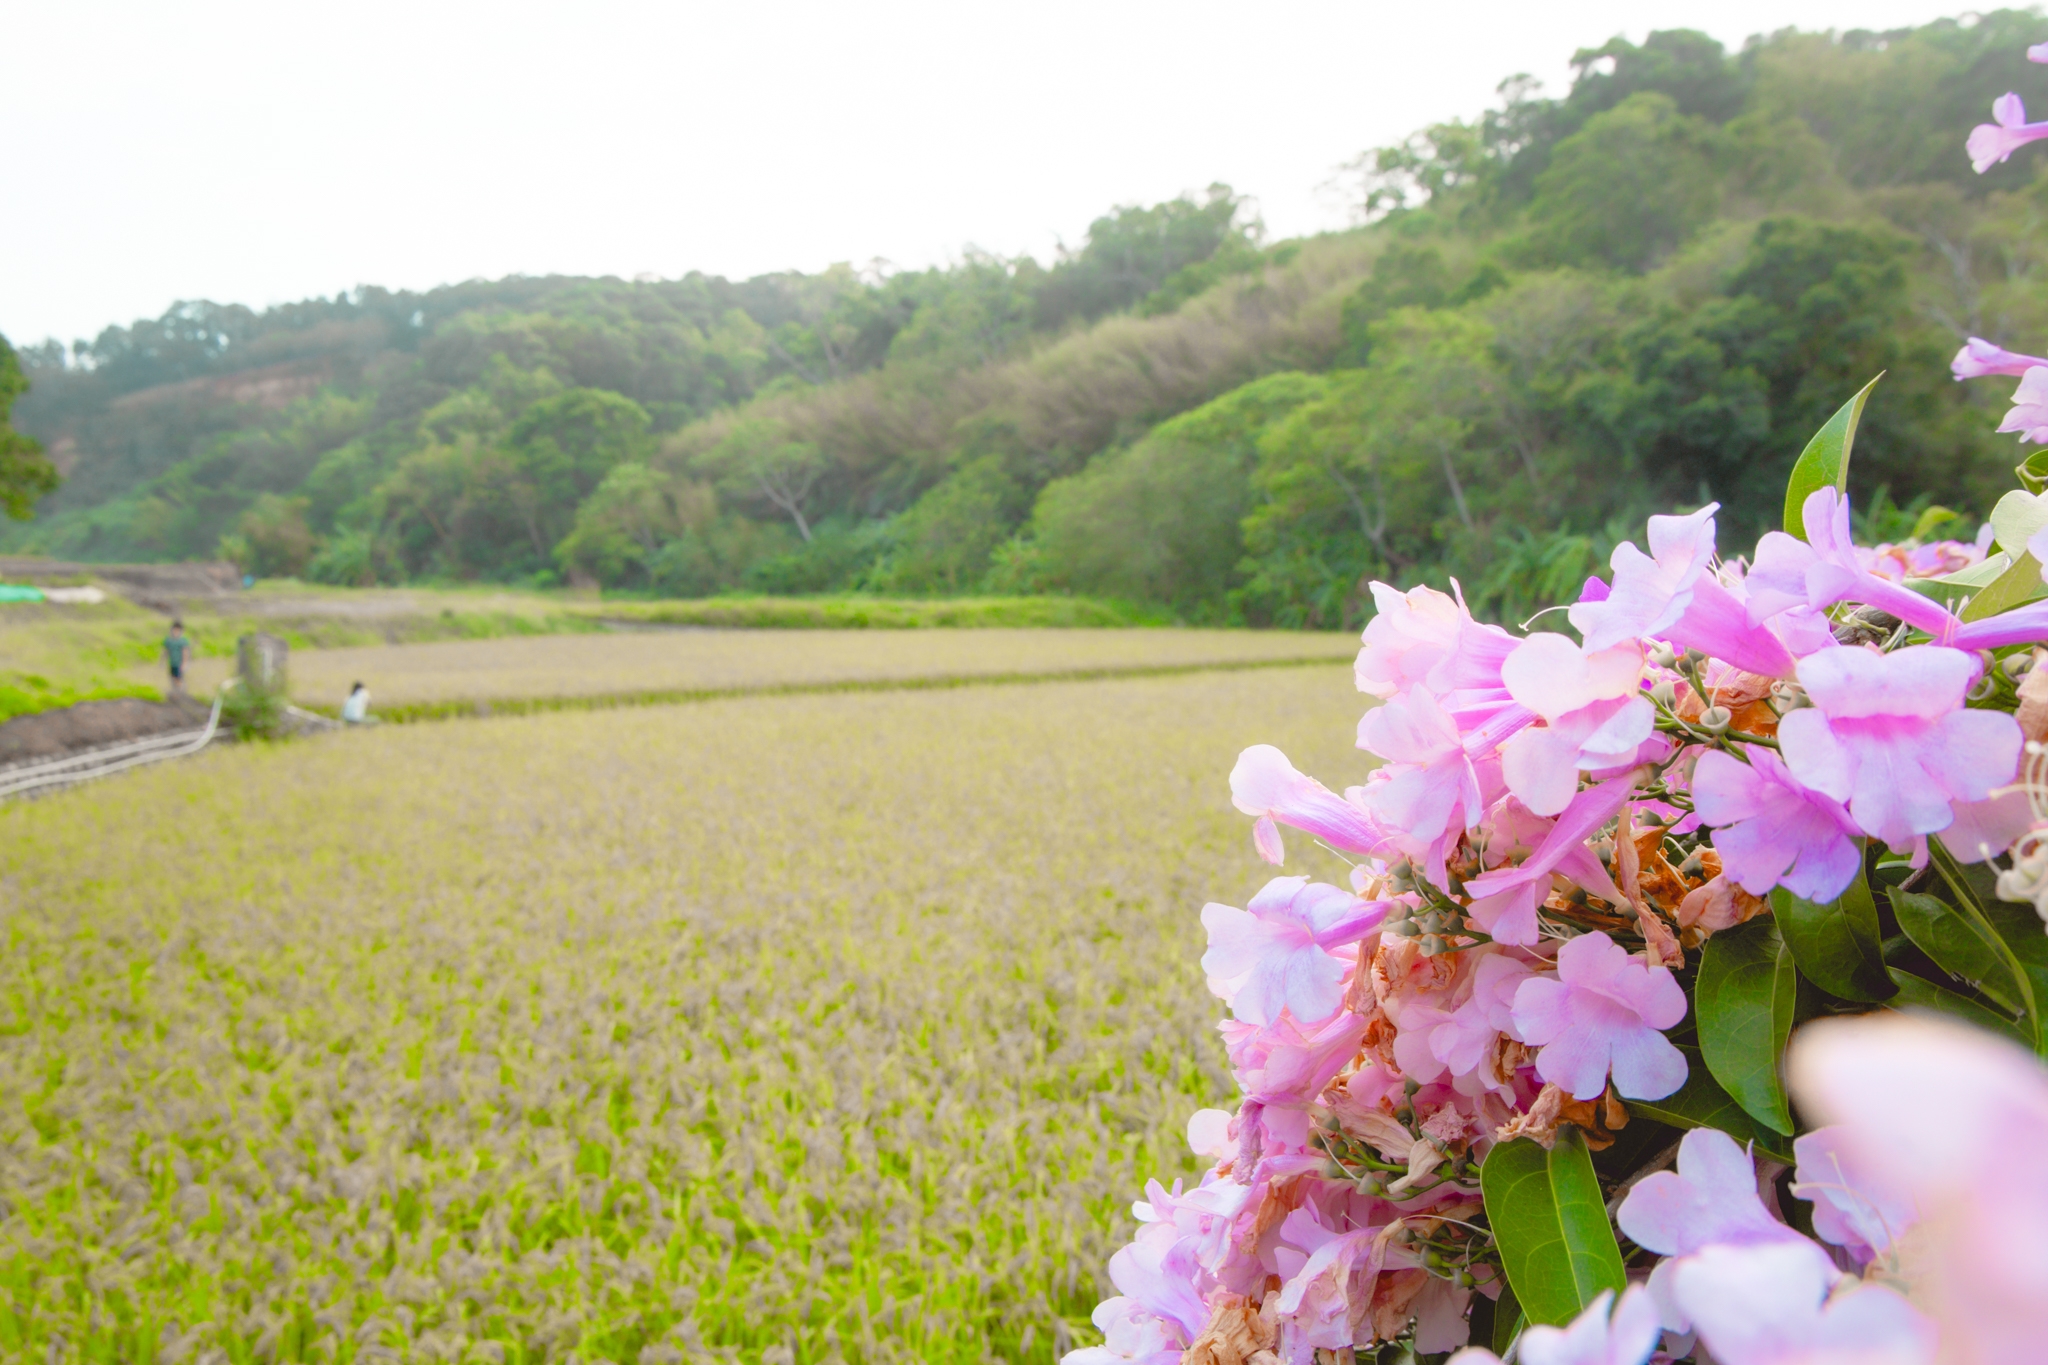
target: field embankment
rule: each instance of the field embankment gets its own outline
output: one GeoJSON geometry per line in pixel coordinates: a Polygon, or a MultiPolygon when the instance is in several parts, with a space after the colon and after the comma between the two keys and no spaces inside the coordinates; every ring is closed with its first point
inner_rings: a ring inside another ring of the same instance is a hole
{"type": "MultiPolygon", "coordinates": [[[[1142,674],[1350,659],[1357,641],[1345,635],[1207,630],[993,629],[966,631],[772,630],[691,629],[641,633],[514,638],[304,651],[290,659],[292,694],[301,705],[333,710],[357,680],[369,687],[378,713],[388,719],[573,705],[691,700],[720,695],[1142,674]]],[[[204,694],[231,672],[231,660],[203,659],[195,666],[192,686],[204,694]]]]}
{"type": "MultiPolygon", "coordinates": [[[[1335,667],[934,693],[809,696],[379,730],[284,747],[247,746],[0,812],[0,994],[8,1014],[0,1056],[0,1337],[21,1358],[425,1359],[856,1362],[1052,1361],[1104,1289],[1102,1260],[1127,1230],[1129,1191],[1194,1168],[1179,1131],[1186,1112],[1229,1092],[1199,970],[1200,904],[1245,896],[1265,877],[1222,776],[1243,744],[1268,739],[1337,781],[1363,772],[1341,743],[1357,699],[1335,667]]],[[[1297,840],[1288,870],[1315,871],[1315,851],[1297,840]]]]}

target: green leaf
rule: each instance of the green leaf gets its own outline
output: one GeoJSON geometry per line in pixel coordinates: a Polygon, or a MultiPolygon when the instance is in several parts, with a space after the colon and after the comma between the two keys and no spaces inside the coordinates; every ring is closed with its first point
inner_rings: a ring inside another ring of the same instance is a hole
{"type": "Polygon", "coordinates": [[[1498,1355],[1505,1356],[1526,1324],[1527,1320],[1514,1293],[1512,1285],[1506,1285],[1494,1305],[1490,1348],[1498,1355]]]}
{"type": "Polygon", "coordinates": [[[2048,449],[2040,449],[2032,453],[2014,470],[2022,485],[2029,493],[2040,493],[2048,489],[2048,449]]]}
{"type": "Polygon", "coordinates": [[[1771,892],[1770,903],[1781,932],[1801,973],[1824,991],[1843,999],[1876,1004],[1890,998],[1896,989],[1886,974],[1875,902],[1860,865],[1855,879],[1836,900],[1821,905],[1801,898],[1781,887],[1771,892]]]}
{"type": "Polygon", "coordinates": [[[1528,1321],[1561,1326],[1571,1321],[1605,1289],[1620,1293],[1625,1283],[1624,1267],[1588,1150],[1578,1129],[1564,1125],[1550,1150],[1525,1137],[1497,1144],[1487,1156],[1480,1172],[1485,1209],[1512,1289],[1528,1321]]]}
{"type": "Polygon", "coordinates": [[[2010,555],[2016,556],[2022,553],[2033,535],[2048,524],[2048,495],[2012,490],[2002,496],[1988,519],[1993,529],[1995,545],[2010,555]]]}
{"type": "Polygon", "coordinates": [[[1760,917],[1715,935],[1704,944],[1695,990],[1700,1047],[1709,1071],[1750,1116],[1779,1134],[1790,1135],[1794,1130],[1779,1067],[1793,1021],[1798,977],[1792,954],[1773,916],[1760,917]]]}
{"type": "Polygon", "coordinates": [[[2022,605],[2041,594],[2044,587],[2041,563],[2030,553],[2021,551],[2017,560],[1988,586],[1972,597],[1960,614],[1962,621],[1972,621],[1986,619],[2022,605]]]}
{"type": "Polygon", "coordinates": [[[1698,1048],[1680,1044],[1678,1049],[1686,1056],[1689,1077],[1679,1091],[1660,1100],[1626,1100],[1629,1113],[1681,1128],[1710,1127],[1724,1132],[1741,1143],[1752,1144],[1774,1158],[1790,1162],[1792,1158],[1780,1149],[1783,1140],[1778,1134],[1756,1122],[1712,1076],[1698,1048]]]}
{"type": "Polygon", "coordinates": [[[2032,978],[2011,946],[1993,926],[1984,908],[1987,902],[1995,902],[1995,872],[1982,862],[1964,868],[1938,836],[1928,840],[1929,858],[1951,894],[1956,910],[2002,963],[2020,1013],[2024,1015],[2031,1046],[2037,1053],[2048,1051],[2048,1037],[2044,1037],[2043,1020],[2032,978]]]}
{"type": "Polygon", "coordinates": [[[1872,389],[1884,377],[1882,372],[1837,411],[1809,442],[1795,464],[1788,482],[1784,510],[1784,529],[1802,541],[1806,539],[1803,517],[1803,505],[1808,496],[1824,486],[1846,489],[1848,468],[1857,425],[1872,389]]]}
{"type": "Polygon", "coordinates": [[[2023,1009],[2003,954],[1974,923],[1937,896],[1894,889],[1889,893],[1901,928],[1909,940],[1951,976],[1961,979],[2012,1015],[2017,1016],[2023,1009]]]}
{"type": "Polygon", "coordinates": [[[2031,1049],[2032,1042],[2024,1025],[2012,1018],[1902,969],[1894,967],[1888,971],[1899,990],[1890,1003],[1895,1008],[1917,1008],[1945,1013],[1984,1029],[2001,1034],[2031,1049]]]}

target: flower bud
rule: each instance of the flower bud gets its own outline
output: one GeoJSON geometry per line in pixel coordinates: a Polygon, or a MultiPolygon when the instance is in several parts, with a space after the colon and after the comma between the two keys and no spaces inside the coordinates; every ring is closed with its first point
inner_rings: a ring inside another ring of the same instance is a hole
{"type": "Polygon", "coordinates": [[[1667,710],[1674,709],[1676,704],[1676,688],[1673,680],[1665,679],[1655,684],[1650,691],[1649,696],[1660,707],[1667,710]]]}
{"type": "Polygon", "coordinates": [[[1696,722],[1697,726],[1711,734],[1718,735],[1724,733],[1732,722],[1732,714],[1727,707],[1717,705],[1706,708],[1696,722]]]}
{"type": "Polygon", "coordinates": [[[1668,668],[1675,666],[1678,655],[1668,643],[1659,642],[1647,653],[1648,661],[1659,667],[1668,668]]]}
{"type": "Polygon", "coordinates": [[[2000,662],[2000,667],[2007,677],[2016,681],[2031,671],[2034,662],[2032,654],[2028,652],[2021,652],[2009,656],[2000,662]]]}

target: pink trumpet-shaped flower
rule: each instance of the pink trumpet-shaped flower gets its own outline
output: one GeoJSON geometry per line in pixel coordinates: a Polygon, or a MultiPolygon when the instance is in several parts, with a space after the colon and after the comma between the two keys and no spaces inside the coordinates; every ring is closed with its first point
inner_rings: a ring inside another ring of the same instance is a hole
{"type": "Polygon", "coordinates": [[[1374,823],[1386,831],[1412,860],[1440,866],[1445,840],[1455,841],[1457,831],[1477,825],[1485,811],[1479,778],[1457,725],[1429,692],[1418,688],[1366,712],[1359,724],[1359,746],[1387,761],[1356,794],[1374,823]]]}
{"type": "Polygon", "coordinates": [[[2009,92],[1993,102],[1994,123],[1976,125],[1967,138],[1966,148],[1976,172],[1982,174],[1996,164],[2003,162],[2022,146],[2048,137],[2048,123],[2028,123],[2022,99],[2015,93],[2009,92]]]}
{"type": "Polygon", "coordinates": [[[2018,433],[2021,443],[2048,444],[2048,365],[2035,365],[2024,371],[2011,399],[2011,406],[1996,431],[2002,433],[2018,433]]]}
{"type": "Polygon", "coordinates": [[[1794,781],[1845,804],[1859,827],[1897,849],[1951,825],[1953,803],[1981,801],[2013,778],[2024,739],[2016,722],[2005,712],[1961,709],[1965,692],[1979,673],[1977,659],[1958,650],[1929,645],[1908,647],[1889,654],[1845,645],[1820,651],[1800,661],[1798,677],[1815,705],[1788,713],[1778,731],[1786,767],[1794,781]]]}
{"type": "Polygon", "coordinates": [[[1793,1145],[1797,1161],[1792,1192],[1798,1197],[1812,1202],[1813,1229],[1820,1238],[1847,1251],[1858,1265],[1865,1265],[1886,1251],[1896,1239],[1917,1221],[1918,1211],[1908,1195],[1870,1172],[1842,1129],[1828,1126],[1799,1137],[1793,1145]]]}
{"type": "Polygon", "coordinates": [[[1616,546],[1609,560],[1615,579],[1601,600],[1582,600],[1570,608],[1567,619],[1582,633],[1589,654],[1643,638],[1658,638],[1683,615],[1696,584],[1710,573],[1715,550],[1717,503],[1711,503],[1686,517],[1656,516],[1648,518],[1649,555],[1627,541],[1616,546]]]}
{"type": "Polygon", "coordinates": [[[1233,1072],[1247,1099],[1267,1104],[1299,1108],[1309,1105],[1353,1057],[1369,1023],[1363,1016],[1341,1011],[1327,1020],[1304,1028],[1288,1014],[1265,1026],[1250,1025],[1234,1019],[1219,1022],[1233,1072]]]}
{"type": "Polygon", "coordinates": [[[1823,1259],[1792,1245],[1726,1246],[1711,1246],[1675,1265],[1672,1275],[1673,1294],[1714,1360],[1722,1365],[1935,1365],[1935,1327],[1896,1291],[1882,1285],[1864,1285],[1829,1294],[1837,1277],[1823,1259]]]}
{"type": "Polygon", "coordinates": [[[1548,895],[1552,871],[1560,872],[1592,894],[1619,906],[1627,900],[1584,841],[1618,812],[1631,793],[1632,783],[1626,774],[1579,793],[1546,832],[1532,854],[1520,864],[1494,869],[1466,883],[1472,917],[1498,943],[1530,947],[1539,939],[1537,905],[1548,895]]]}
{"type": "MultiPolygon", "coordinates": [[[[1630,1286],[1616,1306],[1612,1290],[1604,1291],[1565,1329],[1535,1324],[1523,1330],[1517,1356],[1526,1365],[1645,1365],[1657,1347],[1661,1331],[1657,1308],[1641,1286],[1630,1286]]],[[[1446,1365],[1500,1365],[1500,1358],[1484,1348],[1473,1347],[1455,1354],[1446,1365]]]]}
{"type": "Polygon", "coordinates": [[[1389,1248],[1390,1235],[1399,1229],[1389,1226],[1366,1226],[1338,1232],[1324,1227],[1309,1207],[1290,1212],[1280,1226],[1281,1244],[1274,1257],[1286,1279],[1276,1308],[1301,1331],[1304,1346],[1335,1350],[1351,1347],[1359,1322],[1365,1317],[1389,1248]]]}
{"type": "Polygon", "coordinates": [[[1500,1034],[1512,1033],[1512,1002],[1518,986],[1533,974],[1529,964],[1501,953],[1488,953],[1481,957],[1473,975],[1471,996],[1429,1031],[1428,1044],[1435,1059],[1456,1075],[1469,1075],[1482,1067],[1500,1034]]]}
{"type": "Polygon", "coordinates": [[[1713,842],[1722,859],[1724,874],[1757,897],[1781,884],[1807,900],[1824,903],[1834,899],[1855,879],[1862,852],[1855,841],[1859,830],[1839,801],[1796,783],[1777,754],[1761,746],[1749,746],[1747,764],[1727,754],[1712,750],[1699,757],[1691,784],[1695,808],[1702,822],[1716,828],[1713,842]]]}
{"type": "Polygon", "coordinates": [[[1499,663],[1518,641],[1498,626],[1476,622],[1460,600],[1423,585],[1404,594],[1377,580],[1370,585],[1377,613],[1363,630],[1363,645],[1354,667],[1358,690],[1388,700],[1416,687],[1443,696],[1499,688],[1499,663]]]}
{"type": "Polygon", "coordinates": [[[1871,604],[1945,641],[1960,624],[1952,614],[1932,599],[1868,571],[1852,538],[1849,500],[1831,485],[1811,493],[1801,506],[1806,542],[1783,532],[1767,532],[1758,543],[1754,563],[1745,580],[1748,617],[1756,624],[1799,606],[1818,612],[1844,600],[1871,604]]]}
{"type": "Polygon", "coordinates": [[[2029,367],[2048,366],[2048,359],[2012,352],[1984,339],[1972,336],[1958,352],[1950,365],[1956,380],[1993,376],[2022,376],[2029,367]]]}
{"type": "Polygon", "coordinates": [[[1242,752],[1229,777],[1235,806],[1243,813],[1255,816],[1254,844],[1266,860],[1277,865],[1284,858],[1276,822],[1302,829],[1343,852],[1373,856],[1389,850],[1388,840],[1363,809],[1296,770],[1281,751],[1270,745],[1253,745],[1242,752]]]}
{"type": "Polygon", "coordinates": [[[1240,1020],[1260,1026],[1276,1020],[1284,1008],[1304,1024],[1317,1025],[1336,1012],[1341,1002],[1344,963],[1327,950],[1353,944],[1377,929],[1388,913],[1389,902],[1366,902],[1335,886],[1309,883],[1307,877],[1282,877],[1271,880],[1242,910],[1212,902],[1201,915],[1209,937],[1209,949],[1201,961],[1212,988],[1240,1020]]]}
{"type": "Polygon", "coordinates": [[[2027,57],[2030,62],[2048,64],[2048,43],[2030,46],[2027,51],[2027,57]]]}
{"type": "Polygon", "coordinates": [[[1811,1023],[1796,1034],[1788,1054],[1788,1078],[1801,1111],[1833,1126],[1830,1140],[1852,1160],[1858,1182],[1869,1179],[1926,1216],[1905,1237],[1912,1250],[1900,1266],[1909,1294],[1937,1315],[1949,1360],[1984,1363],[2039,1359],[2048,1331],[2048,1169],[2037,1155],[2048,1143],[2048,1077],[2037,1058],[1990,1033],[1929,1017],[1880,1014],[1811,1023]],[[1936,1103],[1916,1102],[1899,1088],[1904,1077],[1935,1087],[1936,1103]]]}
{"type": "Polygon", "coordinates": [[[1546,724],[1522,729],[1501,746],[1502,776],[1508,787],[1534,814],[1555,815],[1564,810],[1576,793],[1581,771],[1614,768],[1629,762],[1654,729],[1655,711],[1637,687],[1644,666],[1641,646],[1633,641],[1605,650],[1585,651],[1562,634],[1538,633],[1527,637],[1505,661],[1501,675],[1511,697],[1544,720],[1546,724]]]}
{"type": "Polygon", "coordinates": [[[1673,1093],[1684,1083],[1688,1068],[1684,1057],[1660,1031],[1678,1024],[1687,1011],[1684,992],[1666,967],[1650,968],[1598,931],[1569,940],[1558,952],[1556,977],[1532,977],[1517,988],[1512,1014],[1518,1035],[1528,1044],[1538,1046],[1537,1075],[1568,1090],[1576,1099],[1591,1100],[1602,1094],[1611,1071],[1617,1092],[1625,1098],[1658,1099],[1673,1093]]]}
{"type": "Polygon", "coordinates": [[[1090,1318],[1105,1338],[1103,1345],[1073,1350],[1061,1358],[1061,1365],[1180,1365],[1188,1343],[1176,1324],[1156,1316],[1135,1299],[1117,1295],[1099,1303],[1090,1318]]]}

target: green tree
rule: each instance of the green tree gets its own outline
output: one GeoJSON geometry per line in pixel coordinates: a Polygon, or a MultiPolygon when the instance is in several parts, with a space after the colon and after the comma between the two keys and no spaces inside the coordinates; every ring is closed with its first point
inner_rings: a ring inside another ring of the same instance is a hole
{"type": "Polygon", "coordinates": [[[1538,261],[1570,265],[1603,265],[1639,273],[1666,256],[1713,216],[1721,194],[1717,157],[1720,145],[1719,131],[1705,120],[1682,113],[1676,101],[1661,93],[1643,92],[1588,120],[1582,129],[1557,145],[1549,166],[1537,180],[1526,249],[1538,261]]]}
{"type": "Polygon", "coordinates": [[[650,581],[650,566],[664,545],[687,529],[708,524],[715,512],[715,496],[706,485],[683,482],[637,461],[615,465],[588,499],[578,508],[574,528],[554,549],[554,559],[566,572],[587,574],[608,586],[650,581]]]}
{"type": "Polygon", "coordinates": [[[9,419],[14,402],[30,388],[15,351],[4,336],[0,336],[0,507],[13,519],[26,520],[33,516],[36,502],[56,490],[60,477],[36,440],[14,430],[9,419]]]}

